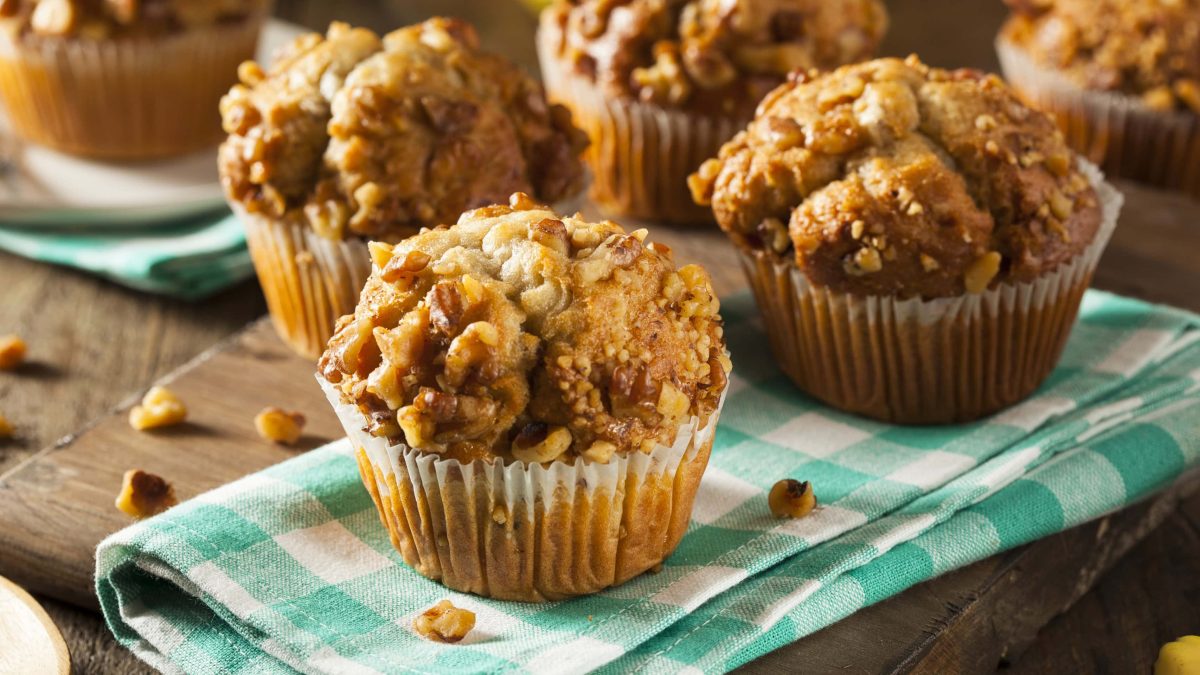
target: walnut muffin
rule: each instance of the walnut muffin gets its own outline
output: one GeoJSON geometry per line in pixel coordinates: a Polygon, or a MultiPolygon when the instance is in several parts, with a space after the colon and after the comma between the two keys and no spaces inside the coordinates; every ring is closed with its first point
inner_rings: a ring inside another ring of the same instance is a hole
{"type": "Polygon", "coordinates": [[[320,377],[359,453],[365,480],[400,551],[414,568],[457,589],[509,599],[543,600],[591,592],[625,580],[662,561],[679,542],[711,447],[712,434],[731,364],[725,352],[719,307],[706,272],[695,264],[676,269],[669,248],[645,241],[645,229],[627,233],[611,220],[595,223],[561,215],[517,193],[509,206],[491,206],[465,213],[454,226],[424,231],[397,244],[371,243],[374,269],[353,315],[344,316],[319,363],[320,377]],[[445,531],[418,532],[408,498],[421,493],[445,531]],[[514,487],[531,483],[547,504],[533,509],[514,487]],[[414,469],[422,460],[438,466],[437,480],[414,469]],[[585,560],[571,559],[570,550],[586,544],[594,553],[585,560]],[[455,526],[478,512],[489,514],[480,523],[455,526]]]}
{"type": "Polygon", "coordinates": [[[175,155],[215,144],[221,133],[214,111],[222,95],[236,79],[236,65],[254,55],[261,26],[270,8],[270,0],[143,0],[10,0],[0,3],[0,94],[16,132],[26,139],[69,153],[107,158],[136,159],[175,155]]]}
{"type": "Polygon", "coordinates": [[[777,358],[796,382],[819,397],[853,411],[900,422],[962,421],[992,412],[1028,394],[1049,373],[1066,337],[1081,295],[1115,219],[1112,195],[1090,166],[1080,163],[1048,117],[1023,105],[998,77],[967,70],[949,71],[927,67],[912,56],[908,60],[882,59],[821,74],[798,73],[764,99],[753,121],[689,178],[695,200],[711,207],[718,222],[737,245],[769,325],[777,358]],[[1013,329],[1025,337],[1012,344],[1013,329]]]}
{"type": "Polygon", "coordinates": [[[1053,115],[1064,129],[1070,144],[1114,173],[1200,194],[1200,172],[1194,171],[1200,156],[1179,149],[1190,147],[1200,121],[1200,1],[1194,0],[1006,0],[1014,12],[1001,31],[996,45],[1006,74],[1023,97],[1053,115]]]}
{"type": "Polygon", "coordinates": [[[550,94],[570,106],[594,141],[588,157],[596,176],[592,196],[606,209],[619,213],[674,222],[703,221],[711,217],[689,201],[684,181],[687,174],[749,120],[759,100],[795,69],[829,68],[871,57],[886,31],[887,14],[880,0],[622,0],[558,0],[542,14],[538,50],[550,94]]]}
{"type": "Polygon", "coordinates": [[[369,31],[334,23],[324,37],[313,34],[300,38],[265,71],[251,62],[240,69],[241,80],[220,103],[224,127],[229,135],[219,154],[220,173],[229,201],[246,216],[252,255],[279,330],[302,354],[319,355],[337,317],[350,312],[371,266],[364,239],[397,241],[422,229],[455,219],[462,211],[503,200],[514,191],[525,191],[547,201],[559,201],[581,190],[583,171],[578,155],[586,142],[563,107],[548,104],[539,84],[503,58],[480,50],[474,28],[461,21],[437,18],[380,37],[369,31]]]}

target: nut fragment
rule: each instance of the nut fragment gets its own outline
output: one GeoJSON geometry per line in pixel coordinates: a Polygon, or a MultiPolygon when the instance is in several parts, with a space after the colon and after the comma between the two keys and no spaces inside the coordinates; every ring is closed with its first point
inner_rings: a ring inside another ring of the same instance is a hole
{"type": "Polygon", "coordinates": [[[982,293],[998,273],[1001,260],[1000,252],[991,251],[976,259],[967,269],[964,274],[964,284],[968,293],[982,293]]]}
{"type": "Polygon", "coordinates": [[[183,422],[187,414],[186,406],[174,393],[164,387],[156,386],[150,389],[143,398],[141,404],[135,406],[130,410],[129,421],[131,426],[138,431],[170,426],[183,422]]]}
{"type": "Polygon", "coordinates": [[[7,335],[0,338],[0,370],[10,370],[15,368],[21,364],[25,358],[27,349],[26,344],[21,338],[16,335],[7,335]]]}
{"type": "Polygon", "coordinates": [[[11,423],[2,415],[0,415],[0,439],[4,439],[11,438],[14,433],[14,429],[11,423]]]}
{"type": "Polygon", "coordinates": [[[581,456],[585,459],[592,462],[600,464],[606,464],[610,461],[616,450],[616,445],[607,441],[599,440],[594,442],[588,449],[583,452],[581,456]]]}
{"type": "Polygon", "coordinates": [[[298,412],[288,412],[273,406],[265,408],[255,416],[254,421],[257,432],[266,440],[276,443],[287,445],[294,445],[301,436],[306,420],[305,416],[298,412]]]}
{"type": "Polygon", "coordinates": [[[476,617],[473,612],[456,607],[448,600],[444,599],[418,616],[413,623],[414,629],[422,636],[434,641],[448,643],[456,643],[463,639],[475,625],[476,617]]]}
{"type": "Polygon", "coordinates": [[[172,485],[159,476],[139,469],[133,469],[125,472],[121,490],[115,501],[116,508],[135,518],[145,518],[162,512],[178,503],[172,485]]]}
{"type": "MultiPolygon", "coordinates": [[[[532,430],[528,427],[513,440],[512,453],[517,460],[528,463],[540,463],[552,461],[561,456],[570,446],[573,440],[570,431],[563,427],[556,427],[548,428],[540,424],[541,429],[546,434],[538,440],[537,428],[532,430]],[[530,435],[526,436],[525,431],[531,431],[530,435]]],[[[536,423],[528,426],[536,427],[536,423]]]]}
{"type": "Polygon", "coordinates": [[[768,499],[769,508],[774,516],[778,518],[800,518],[809,514],[816,507],[816,498],[808,480],[803,482],[788,478],[778,481],[769,492],[768,499]]]}

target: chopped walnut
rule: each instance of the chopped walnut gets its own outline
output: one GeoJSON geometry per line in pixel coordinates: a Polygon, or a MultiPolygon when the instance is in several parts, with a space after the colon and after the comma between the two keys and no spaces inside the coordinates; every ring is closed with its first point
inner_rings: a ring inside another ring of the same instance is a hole
{"type": "Polygon", "coordinates": [[[126,514],[139,519],[159,514],[178,503],[172,485],[159,476],[139,469],[132,469],[125,472],[121,490],[115,501],[116,507],[126,514]]]}
{"type": "Polygon", "coordinates": [[[14,369],[24,361],[27,350],[26,343],[19,337],[15,335],[0,336],[0,370],[9,370],[14,369]]]}
{"type": "Polygon", "coordinates": [[[806,481],[802,482],[792,479],[783,479],[774,484],[768,495],[768,504],[773,515],[778,518],[801,518],[812,512],[816,505],[816,498],[810,483],[806,481]]]}
{"type": "Polygon", "coordinates": [[[175,425],[184,421],[188,413],[185,404],[172,392],[163,386],[155,386],[148,391],[143,398],[140,405],[136,405],[130,410],[129,419],[130,425],[135,429],[140,431],[165,427],[175,425]]]}
{"type": "Polygon", "coordinates": [[[255,428],[263,439],[276,443],[287,445],[293,445],[300,439],[306,420],[305,416],[298,412],[288,412],[274,406],[270,406],[259,412],[254,419],[255,428]]]}
{"type": "Polygon", "coordinates": [[[476,615],[471,611],[454,606],[449,600],[442,600],[414,619],[413,626],[416,631],[425,638],[438,642],[449,643],[456,643],[460,641],[475,627],[476,615]]]}
{"type": "Polygon", "coordinates": [[[968,267],[964,275],[964,285],[968,293],[976,294],[984,292],[1000,270],[1001,255],[997,252],[993,251],[987,253],[979,258],[968,267]]]}

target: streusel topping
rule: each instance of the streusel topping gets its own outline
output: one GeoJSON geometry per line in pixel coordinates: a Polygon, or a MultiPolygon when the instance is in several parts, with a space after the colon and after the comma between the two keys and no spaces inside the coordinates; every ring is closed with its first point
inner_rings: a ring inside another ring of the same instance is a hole
{"type": "Polygon", "coordinates": [[[542,16],[542,30],[553,34],[563,62],[616,95],[642,99],[669,106],[749,114],[756,102],[793,69],[828,68],[870,57],[881,40],[887,25],[887,14],[880,0],[558,0],[542,16]]]}
{"type": "Polygon", "coordinates": [[[266,11],[267,3],[263,0],[0,0],[0,19],[6,29],[27,32],[37,36],[76,37],[87,39],[101,39],[169,34],[193,28],[241,20],[253,14],[266,11]]]}
{"type": "Polygon", "coordinates": [[[1123,93],[1140,97],[1150,107],[1162,110],[1182,109],[1200,113],[1200,0],[1006,0],[1015,13],[1002,30],[1002,36],[1020,46],[1042,65],[1060,71],[1084,88],[1123,93]]]}
{"type": "Polygon", "coordinates": [[[299,38],[266,72],[253,63],[242,66],[241,81],[222,101],[221,110],[228,138],[219,153],[222,180],[228,196],[249,211],[307,224],[326,237],[360,236],[394,241],[427,227],[454,220],[462,211],[505,200],[513,191],[524,191],[550,202],[569,197],[581,189],[583,172],[578,156],[587,141],[563,107],[547,104],[541,85],[502,57],[480,51],[474,28],[461,21],[437,18],[390,33],[382,38],[369,31],[334,23],[324,38],[315,34],[299,38]]]}
{"type": "Polygon", "coordinates": [[[648,451],[657,443],[671,444],[679,425],[694,415],[705,421],[716,408],[731,366],[725,351],[718,303],[705,270],[693,264],[676,270],[668,247],[645,241],[646,230],[627,233],[611,220],[594,223],[557,214],[517,193],[509,206],[491,206],[464,214],[454,226],[425,231],[395,245],[371,244],[375,267],[354,314],[342,318],[319,365],[320,373],[366,416],[370,433],[463,461],[494,457],[532,462],[583,459],[605,463],[618,453],[648,451]]]}
{"type": "Polygon", "coordinates": [[[998,77],[967,70],[949,71],[927,67],[911,56],[908,60],[882,59],[821,74],[797,74],[763,100],[755,120],[721,149],[718,158],[706,161],[689,180],[697,203],[710,204],[719,223],[738,245],[790,260],[815,283],[837,290],[866,295],[941,297],[981,291],[1004,281],[1028,281],[1072,258],[1093,240],[1101,219],[1097,197],[1050,118],[1023,105],[998,77]]]}

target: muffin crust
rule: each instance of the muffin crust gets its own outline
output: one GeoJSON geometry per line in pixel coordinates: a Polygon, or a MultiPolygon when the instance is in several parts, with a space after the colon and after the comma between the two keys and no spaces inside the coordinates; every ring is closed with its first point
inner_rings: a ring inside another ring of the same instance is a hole
{"type": "Polygon", "coordinates": [[[1084,88],[1122,93],[1140,98],[1149,107],[1161,110],[1180,109],[1200,113],[1200,0],[1006,0],[1015,13],[1002,30],[1002,37],[1021,47],[1041,65],[1059,71],[1084,88]]]}
{"type": "Polygon", "coordinates": [[[566,109],[547,104],[541,86],[505,59],[479,51],[475,29],[461,21],[437,18],[383,36],[334,23],[324,38],[314,34],[299,38],[266,72],[251,62],[240,69],[241,81],[222,101],[221,110],[227,138],[219,157],[223,185],[231,200],[242,204],[248,211],[309,225],[322,235],[336,240],[350,235],[395,241],[424,227],[454,220],[462,211],[503,200],[514,191],[526,191],[548,201],[562,200],[580,190],[583,174],[578,155],[587,140],[572,126],[566,109]]]}
{"type": "Polygon", "coordinates": [[[880,0],[564,0],[558,0],[543,14],[542,29],[555,35],[561,59],[576,72],[593,79],[613,95],[651,101],[664,106],[749,115],[755,103],[795,68],[828,68],[866,58],[874,52],[887,27],[887,14],[880,0]]]}
{"type": "Polygon", "coordinates": [[[0,18],[5,28],[38,36],[68,36],[92,39],[164,35],[192,28],[236,21],[266,9],[264,0],[0,0],[0,18]]]}
{"type": "Polygon", "coordinates": [[[1049,118],[1022,105],[998,77],[965,70],[951,71],[929,68],[912,56],[908,60],[886,59],[845,67],[828,74],[796,74],[763,101],[753,122],[688,179],[697,203],[711,205],[719,224],[738,245],[793,262],[814,284],[861,295],[935,298],[980,292],[999,283],[1030,281],[1080,253],[1093,240],[1101,220],[1097,197],[1049,118]]]}
{"type": "Polygon", "coordinates": [[[676,270],[667,247],[645,241],[645,230],[628,233],[611,221],[592,223],[558,214],[517,193],[508,206],[495,205],[463,214],[456,225],[422,232],[393,246],[372,243],[375,266],[354,315],[343,317],[319,364],[320,373],[369,419],[368,432],[462,461],[496,458],[538,462],[581,458],[604,463],[617,454],[651,450],[656,443],[671,444],[678,426],[694,415],[705,421],[716,408],[729,371],[717,301],[705,270],[692,264],[676,270]]]}

